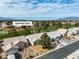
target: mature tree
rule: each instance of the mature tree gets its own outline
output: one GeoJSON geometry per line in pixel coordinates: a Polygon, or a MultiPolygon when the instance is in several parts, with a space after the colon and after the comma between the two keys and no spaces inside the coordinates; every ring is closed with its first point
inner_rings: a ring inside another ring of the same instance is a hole
{"type": "Polygon", "coordinates": [[[7,38],[10,36],[6,34],[0,34],[0,40],[4,40],[2,39],[7,38]]]}
{"type": "Polygon", "coordinates": [[[74,26],[79,27],[79,22],[76,22],[74,25],[74,26]]]}
{"type": "Polygon", "coordinates": [[[67,23],[62,26],[67,29],[71,27],[71,24],[69,23],[67,23]]]}
{"type": "Polygon", "coordinates": [[[50,49],[50,42],[51,44],[50,39],[46,33],[44,33],[41,37],[41,39],[39,43],[40,44],[41,44],[43,48],[47,48],[50,49]]]}

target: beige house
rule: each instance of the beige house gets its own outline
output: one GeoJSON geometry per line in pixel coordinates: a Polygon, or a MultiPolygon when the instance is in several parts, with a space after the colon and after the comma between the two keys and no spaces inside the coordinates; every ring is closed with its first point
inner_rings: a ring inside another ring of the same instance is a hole
{"type": "Polygon", "coordinates": [[[15,46],[19,48],[20,49],[24,48],[26,44],[28,47],[28,43],[25,36],[17,36],[19,37],[15,37],[4,39],[3,42],[4,44],[3,49],[5,52],[14,47],[15,46]]]}
{"type": "Polygon", "coordinates": [[[61,33],[63,35],[69,30],[65,29],[58,29],[57,32],[61,33]]]}

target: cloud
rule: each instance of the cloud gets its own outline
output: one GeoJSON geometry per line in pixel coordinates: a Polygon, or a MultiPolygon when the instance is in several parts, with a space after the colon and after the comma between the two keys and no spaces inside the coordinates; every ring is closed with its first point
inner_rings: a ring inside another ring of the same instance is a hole
{"type": "Polygon", "coordinates": [[[29,19],[35,20],[44,19],[48,20],[46,19],[55,19],[67,16],[78,16],[79,14],[79,6],[78,8],[79,5],[78,0],[70,0],[72,1],[65,0],[43,0],[43,2],[39,0],[0,0],[0,16],[5,17],[11,17],[18,18],[27,19],[31,20],[29,19]],[[61,3],[61,1],[65,2],[63,3],[61,3]],[[71,2],[69,3],[67,5],[67,2],[71,2]],[[75,3],[71,3],[74,2],[75,1],[75,3]]]}

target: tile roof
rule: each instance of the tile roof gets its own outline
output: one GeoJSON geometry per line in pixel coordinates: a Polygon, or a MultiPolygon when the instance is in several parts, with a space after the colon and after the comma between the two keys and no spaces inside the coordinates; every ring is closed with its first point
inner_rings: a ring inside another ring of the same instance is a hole
{"type": "Polygon", "coordinates": [[[8,44],[12,44],[11,43],[15,45],[19,42],[21,41],[22,42],[27,42],[26,37],[24,36],[17,36],[19,37],[15,37],[3,39],[5,49],[10,48],[6,46],[8,46],[8,44]]]}

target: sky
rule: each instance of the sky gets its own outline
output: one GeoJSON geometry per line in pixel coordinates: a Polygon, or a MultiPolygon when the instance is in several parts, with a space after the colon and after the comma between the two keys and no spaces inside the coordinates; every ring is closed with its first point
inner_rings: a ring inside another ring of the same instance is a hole
{"type": "Polygon", "coordinates": [[[5,17],[10,18],[8,17],[13,18],[19,19],[17,18],[28,20],[54,20],[60,18],[66,17],[73,16],[79,17],[79,0],[0,0],[0,17],[5,17]]]}

